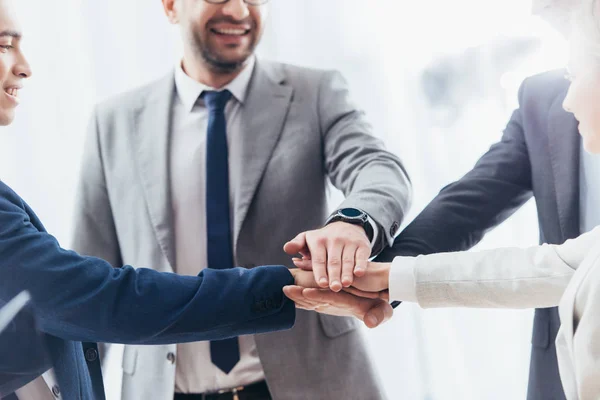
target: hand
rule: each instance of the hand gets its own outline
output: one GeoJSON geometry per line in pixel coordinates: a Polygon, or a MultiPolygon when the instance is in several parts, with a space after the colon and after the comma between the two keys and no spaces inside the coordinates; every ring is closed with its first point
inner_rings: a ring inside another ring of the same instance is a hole
{"type": "Polygon", "coordinates": [[[319,288],[319,286],[316,282],[313,275],[312,271],[310,271],[299,269],[288,269],[294,278],[294,285],[305,288],[319,288]]]}
{"type": "Polygon", "coordinates": [[[302,254],[303,259],[294,259],[294,262],[303,260],[311,262],[315,280],[321,288],[329,288],[337,293],[344,287],[350,287],[353,283],[355,274],[358,278],[364,275],[367,269],[368,260],[371,253],[370,242],[364,229],[360,226],[342,222],[335,222],[320,229],[301,233],[291,241],[285,244],[284,251],[290,255],[302,254]]]}
{"type": "MultiPolygon", "coordinates": [[[[383,293],[389,289],[389,276],[391,265],[391,263],[382,263],[368,262],[368,267],[365,274],[363,276],[355,278],[351,287],[343,290],[358,296],[369,297],[375,297],[372,295],[367,294],[369,293],[375,293],[377,298],[382,298],[383,293]]],[[[313,270],[314,261],[303,259],[294,259],[294,264],[300,269],[307,271],[313,270]]]]}
{"type": "Polygon", "coordinates": [[[302,309],[315,311],[329,315],[354,317],[364,322],[367,327],[374,328],[391,318],[393,314],[393,308],[386,301],[379,299],[369,299],[355,296],[345,292],[336,293],[329,290],[310,288],[309,289],[296,286],[288,286],[283,289],[286,296],[296,303],[296,307],[302,309]]]}

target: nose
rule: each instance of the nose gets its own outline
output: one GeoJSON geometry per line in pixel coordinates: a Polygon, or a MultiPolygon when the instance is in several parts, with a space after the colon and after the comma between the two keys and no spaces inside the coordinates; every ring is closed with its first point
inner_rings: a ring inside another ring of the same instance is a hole
{"type": "Polygon", "coordinates": [[[30,66],[26,58],[23,53],[19,52],[13,71],[14,75],[25,79],[31,77],[32,71],[30,66]]]}
{"type": "Polygon", "coordinates": [[[231,0],[224,4],[223,9],[223,13],[232,17],[237,20],[242,20],[248,17],[250,13],[248,6],[243,0],[231,0]]]}

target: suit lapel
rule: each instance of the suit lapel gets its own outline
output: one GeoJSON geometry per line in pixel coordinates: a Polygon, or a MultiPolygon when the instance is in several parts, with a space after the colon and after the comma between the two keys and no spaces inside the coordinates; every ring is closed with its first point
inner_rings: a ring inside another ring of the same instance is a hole
{"type": "Polygon", "coordinates": [[[580,149],[580,137],[578,131],[578,123],[572,114],[562,110],[563,95],[557,97],[550,109],[549,128],[549,143],[551,155],[552,168],[556,190],[559,222],[563,240],[575,237],[580,234],[579,219],[579,191],[580,149]]]}
{"type": "Polygon", "coordinates": [[[257,61],[250,84],[247,97],[241,109],[240,124],[236,128],[241,130],[239,144],[235,145],[235,150],[230,156],[231,174],[235,177],[234,198],[234,221],[233,244],[236,249],[240,232],[257,189],[264,174],[272,154],[281,135],[292,97],[293,89],[285,85],[282,71],[277,70],[275,65],[257,61]]]}
{"type": "Polygon", "coordinates": [[[139,171],[139,175],[144,191],[144,198],[159,246],[173,269],[175,265],[174,236],[173,237],[170,174],[170,116],[174,93],[174,79],[171,75],[156,83],[156,86],[149,91],[149,95],[135,112],[134,117],[133,147],[132,152],[136,158],[139,171]]]}

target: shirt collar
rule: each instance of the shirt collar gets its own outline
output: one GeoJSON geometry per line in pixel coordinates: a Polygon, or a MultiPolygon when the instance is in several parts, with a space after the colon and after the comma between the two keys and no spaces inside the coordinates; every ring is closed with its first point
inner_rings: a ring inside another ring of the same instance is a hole
{"type": "MultiPolygon", "coordinates": [[[[175,85],[178,96],[187,111],[191,112],[199,97],[204,91],[218,90],[194,80],[185,73],[181,61],[175,69],[175,85]]],[[[243,104],[246,98],[249,85],[255,65],[255,57],[253,56],[238,76],[232,81],[219,90],[229,90],[238,102],[243,104]]]]}

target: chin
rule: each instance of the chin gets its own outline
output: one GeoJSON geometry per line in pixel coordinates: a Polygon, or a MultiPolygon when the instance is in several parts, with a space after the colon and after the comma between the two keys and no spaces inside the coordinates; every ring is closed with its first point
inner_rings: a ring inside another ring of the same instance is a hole
{"type": "Polygon", "coordinates": [[[596,154],[596,155],[600,154],[600,138],[587,138],[589,139],[584,139],[583,144],[585,151],[592,154],[596,154]]]}
{"type": "Polygon", "coordinates": [[[0,126],[7,126],[11,124],[14,120],[14,112],[0,112],[0,126]]]}

